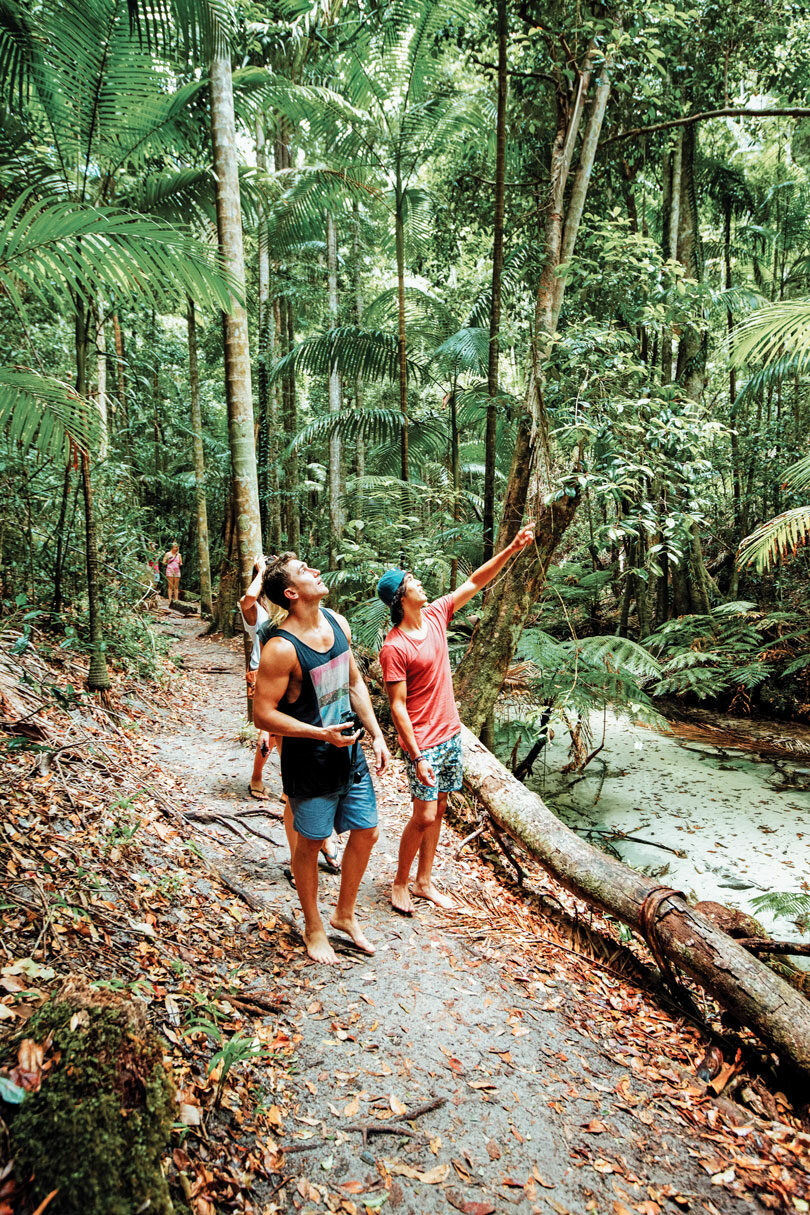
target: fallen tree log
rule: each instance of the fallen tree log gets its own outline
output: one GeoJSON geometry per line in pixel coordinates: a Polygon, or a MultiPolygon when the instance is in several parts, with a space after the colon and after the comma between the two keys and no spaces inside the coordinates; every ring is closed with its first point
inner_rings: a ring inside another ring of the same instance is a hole
{"type": "Polygon", "coordinates": [[[806,1078],[810,1078],[810,1001],[688,904],[680,893],[667,888],[593,847],[567,828],[546,806],[540,797],[521,784],[466,727],[462,727],[466,787],[478,798],[495,822],[574,895],[601,908],[640,933],[649,943],[659,965],[675,964],[703,986],[720,1004],[761,1038],[787,1065],[806,1078]]]}

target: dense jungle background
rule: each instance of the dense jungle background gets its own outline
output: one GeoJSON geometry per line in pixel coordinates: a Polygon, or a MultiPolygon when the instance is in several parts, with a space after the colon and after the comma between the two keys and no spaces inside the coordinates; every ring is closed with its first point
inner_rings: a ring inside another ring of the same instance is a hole
{"type": "Polygon", "coordinates": [[[4,763],[0,988],[0,1213],[98,1211],[179,1211],[403,1208],[491,1215],[506,1201],[555,1212],[701,1210],[810,1210],[807,1137],[810,778],[810,451],[810,13],[792,0],[676,3],[665,0],[254,0],[0,0],[0,725],[4,763]],[[293,549],[323,571],[331,604],[345,614],[382,720],[387,709],[376,657],[389,622],[374,586],[391,565],[416,570],[432,598],[453,589],[532,520],[536,538],[451,625],[450,646],[469,774],[438,862],[459,914],[405,930],[389,914],[390,854],[408,813],[400,761],[378,785],[384,834],[363,892],[385,982],[344,1009],[307,964],[268,809],[249,802],[250,706],[243,698],[238,602],[258,555],[293,549]],[[448,1029],[448,1045],[412,1046],[402,1015],[448,1029]],[[164,608],[166,554],[175,543],[183,557],[179,602],[164,608]],[[384,1118],[403,1126],[395,1160],[369,1151],[384,1118]],[[78,1107],[123,1137],[113,1142],[72,1117],[78,1107]],[[498,1069],[522,1090],[495,1106],[498,1069]],[[672,1121],[673,1158],[658,1127],[672,1121]]]}

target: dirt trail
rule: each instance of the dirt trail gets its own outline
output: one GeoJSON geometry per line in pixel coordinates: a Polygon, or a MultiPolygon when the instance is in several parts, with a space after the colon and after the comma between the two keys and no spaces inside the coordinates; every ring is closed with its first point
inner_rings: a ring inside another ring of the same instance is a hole
{"type": "MultiPolygon", "coordinates": [[[[372,959],[343,955],[337,968],[317,968],[300,952],[276,982],[291,1002],[288,1018],[296,1031],[298,1071],[285,1082],[300,1105],[281,1131],[284,1146],[311,1147],[286,1156],[287,1167],[304,1180],[275,1196],[288,1210],[323,1211],[322,1196],[309,1182],[351,1197],[359,1210],[386,1206],[403,1213],[466,1211],[471,1215],[501,1211],[656,1215],[661,1211],[751,1212],[752,1199],[711,1181],[719,1152],[706,1133],[708,1098],[681,1088],[666,1056],[664,1034],[675,1028],[652,1002],[635,993],[637,1012],[626,1015],[628,987],[572,957],[542,958],[531,973],[512,959],[508,932],[500,943],[486,931],[485,903],[497,911],[505,894],[487,865],[474,857],[453,858],[459,837],[445,829],[437,857],[437,881],[461,896],[466,910],[459,918],[424,905],[412,921],[396,917],[389,909],[388,890],[407,802],[402,765],[397,761],[378,786],[381,836],[361,889],[358,908],[378,954],[372,959]],[[447,1102],[410,1125],[420,1138],[390,1135],[363,1140],[345,1128],[441,1098],[447,1102]],[[379,1189],[381,1159],[395,1179],[389,1189],[379,1189]]],[[[200,825],[208,858],[270,912],[300,919],[294,894],[282,871],[289,861],[281,823],[273,818],[236,816],[261,805],[246,796],[252,753],[236,740],[244,718],[241,647],[199,637],[200,621],[172,618],[163,624],[199,692],[193,715],[167,716],[155,742],[163,768],[177,774],[200,806],[228,820],[251,825],[277,839],[278,847],[252,836],[242,841],[220,821],[200,825]]],[[[322,873],[321,903],[328,915],[340,878],[322,873]]],[[[276,755],[264,770],[267,787],[280,794],[276,755]]]]}

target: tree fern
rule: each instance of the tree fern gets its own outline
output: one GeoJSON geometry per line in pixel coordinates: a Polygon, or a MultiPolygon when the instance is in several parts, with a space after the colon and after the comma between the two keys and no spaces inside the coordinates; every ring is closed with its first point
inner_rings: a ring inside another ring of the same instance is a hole
{"type": "Polygon", "coordinates": [[[796,507],[782,513],[759,527],[741,542],[736,561],[740,569],[753,564],[760,571],[769,568],[779,556],[786,558],[795,554],[798,548],[804,544],[810,531],[810,505],[796,507]]]}
{"type": "Polygon", "coordinates": [[[780,917],[789,917],[806,921],[810,920],[810,894],[803,892],[781,892],[772,891],[755,897],[750,901],[757,912],[767,912],[780,917]]]}

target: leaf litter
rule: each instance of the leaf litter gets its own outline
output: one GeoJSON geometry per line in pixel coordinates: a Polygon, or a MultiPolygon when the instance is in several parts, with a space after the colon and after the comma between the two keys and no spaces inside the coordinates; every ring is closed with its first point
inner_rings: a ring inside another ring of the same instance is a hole
{"type": "MultiPolygon", "coordinates": [[[[334,996],[328,980],[302,958],[295,919],[251,894],[227,860],[246,861],[251,831],[225,841],[205,829],[212,811],[216,833],[222,808],[192,792],[166,764],[159,740],[167,716],[185,722],[181,746],[191,749],[214,684],[202,674],[171,671],[172,694],[118,680],[109,709],[86,697],[80,713],[52,705],[39,713],[40,741],[23,748],[10,734],[0,847],[4,962],[0,970],[0,1033],[17,1034],[64,976],[76,973],[140,999],[166,1043],[165,1059],[178,1093],[177,1134],[166,1171],[194,1213],[330,1210],[352,1215],[410,1202],[403,1185],[434,1193],[414,1210],[438,1210],[435,1194],[451,1209],[478,1215],[509,1208],[565,1213],[575,1190],[580,1211],[650,1214],[672,1209],[744,1210],[754,1195],[767,1210],[810,1211],[809,1141],[784,1100],[779,1121],[733,1117],[694,1075],[705,1044],[697,1030],[665,1010],[629,980],[576,954],[565,934],[477,854],[451,863],[449,842],[440,849],[439,870],[449,874],[460,909],[452,916],[431,909],[395,942],[398,990],[381,992],[367,958],[343,963],[354,979],[361,964],[370,990],[358,993],[375,1026],[334,996]],[[395,1041],[413,1031],[412,1012],[428,998],[443,1014],[432,1028],[439,1047],[427,1064],[431,1085],[452,1094],[449,1118],[439,1125],[406,1121],[414,1064],[395,1041]],[[517,1083],[558,1122],[568,1161],[565,1184],[549,1170],[542,1145],[533,1150],[517,1083]],[[464,1031],[477,970],[498,975],[500,989],[481,987],[494,1017],[485,1053],[466,1052],[464,1031]],[[681,1143],[698,1167],[678,1184],[635,1170],[663,1136],[681,1143]],[[350,1121],[360,1116],[364,1126],[390,1127],[383,1154],[358,1142],[350,1121]],[[426,955],[457,980],[457,994],[427,988],[426,955]],[[465,1117],[484,1121],[477,1157],[465,1148],[465,1117]],[[437,1040],[448,1019],[463,1031],[446,1046],[437,1040]],[[556,1039],[547,1028],[564,1016],[575,1031],[556,1039]],[[527,1147],[540,1161],[514,1172],[527,1147]],[[380,1052],[380,1032],[389,1039],[389,1054],[380,1052]],[[604,1184],[617,1196],[604,1206],[604,1184]]],[[[7,1101],[44,1083],[54,1062],[44,1044],[26,1040],[0,1071],[0,1098],[7,1101]]],[[[404,822],[404,773],[397,763],[381,784],[381,809],[388,823],[404,822]]],[[[195,638],[188,646],[226,656],[237,674],[224,696],[238,697],[238,647],[195,638]]],[[[9,1168],[0,1177],[0,1215],[12,1215],[19,1194],[9,1168]]],[[[53,682],[81,684],[81,672],[64,666],[48,673],[53,682]]],[[[575,900],[544,877],[543,889],[573,912],[575,900]]],[[[230,735],[208,729],[207,747],[229,747],[230,735]]],[[[243,751],[240,781],[250,762],[243,751]]]]}

